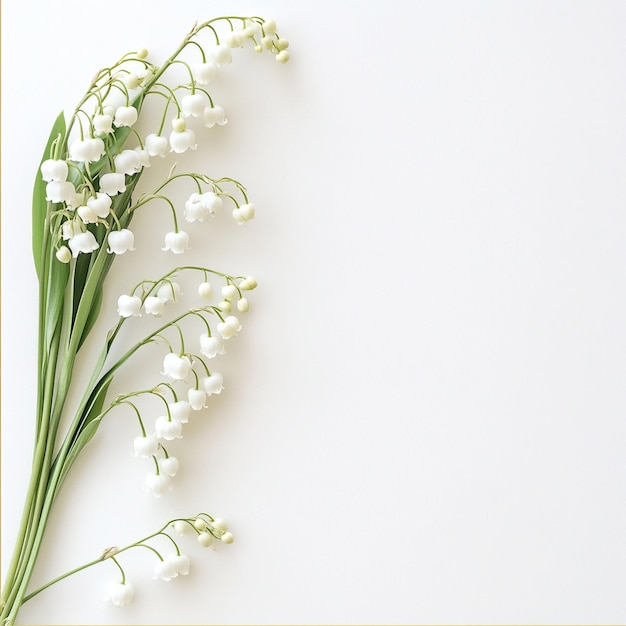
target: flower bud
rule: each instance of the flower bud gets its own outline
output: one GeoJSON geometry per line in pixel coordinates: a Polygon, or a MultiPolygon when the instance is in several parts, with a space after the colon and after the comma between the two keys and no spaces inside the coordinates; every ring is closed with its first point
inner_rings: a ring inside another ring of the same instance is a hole
{"type": "Polygon", "coordinates": [[[181,536],[188,534],[191,529],[189,525],[186,521],[182,520],[178,520],[173,523],[174,530],[181,536]]]}
{"type": "Polygon", "coordinates": [[[232,55],[230,49],[224,45],[218,44],[210,49],[210,53],[214,61],[218,67],[232,62],[232,55]]]}
{"type": "Polygon", "coordinates": [[[230,544],[234,542],[234,537],[232,533],[227,531],[220,538],[222,542],[226,544],[230,544]]]}
{"type": "Polygon", "coordinates": [[[248,311],[249,309],[249,304],[246,298],[242,298],[238,300],[237,304],[237,308],[239,312],[244,313],[248,311]]]}
{"type": "Polygon", "coordinates": [[[276,48],[280,51],[282,51],[286,50],[289,46],[289,41],[286,39],[282,38],[277,40],[275,44],[276,48]]]}
{"type": "Polygon", "coordinates": [[[267,19],[269,20],[264,21],[262,25],[262,28],[266,35],[274,35],[276,32],[276,24],[275,20],[271,19],[267,19]]]}
{"type": "Polygon", "coordinates": [[[166,281],[158,288],[157,292],[157,296],[162,300],[166,302],[177,302],[181,294],[180,286],[174,281],[166,281]]]}
{"type": "Polygon", "coordinates": [[[136,54],[137,58],[141,60],[145,59],[148,55],[148,50],[144,47],[143,47],[138,50],[136,54]]]}
{"type": "Polygon", "coordinates": [[[174,118],[171,123],[172,127],[172,130],[177,133],[182,133],[186,128],[186,123],[184,119],[182,118],[174,118]]]}
{"type": "Polygon", "coordinates": [[[67,263],[71,260],[72,256],[71,252],[67,246],[61,246],[56,253],[56,257],[59,261],[63,263],[67,263]]]}
{"type": "Polygon", "coordinates": [[[204,519],[200,518],[196,518],[193,522],[194,527],[199,531],[204,531],[207,527],[207,523],[204,519]]]}
{"type": "MultiPolygon", "coordinates": [[[[290,55],[289,57],[289,52],[286,50],[281,50],[275,57],[277,61],[281,63],[285,63],[289,61],[290,55]]],[[[282,41],[284,40],[280,40],[278,41],[282,41]]]]}
{"type": "Polygon", "coordinates": [[[222,312],[227,313],[231,312],[232,308],[232,306],[230,302],[225,300],[218,303],[218,307],[222,312]]]}
{"type": "Polygon", "coordinates": [[[228,529],[227,524],[224,519],[218,517],[216,518],[215,518],[211,524],[213,528],[217,531],[225,531],[228,529]]]}
{"type": "Polygon", "coordinates": [[[212,293],[212,287],[209,282],[205,281],[199,285],[198,290],[199,296],[203,298],[204,299],[208,299],[211,297],[212,293]]]}
{"type": "Polygon", "coordinates": [[[226,300],[231,301],[238,297],[239,293],[238,289],[234,285],[230,284],[225,286],[221,288],[222,297],[226,300]]]}
{"type": "Polygon", "coordinates": [[[202,532],[198,535],[197,539],[200,544],[205,547],[209,547],[212,545],[213,541],[213,536],[208,532],[202,532]]]}

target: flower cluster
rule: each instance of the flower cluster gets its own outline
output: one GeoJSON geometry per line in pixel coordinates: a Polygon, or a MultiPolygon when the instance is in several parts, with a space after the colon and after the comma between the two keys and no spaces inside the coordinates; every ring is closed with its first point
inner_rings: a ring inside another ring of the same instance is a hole
{"type": "Polygon", "coordinates": [[[234,536],[228,529],[224,520],[220,518],[215,518],[205,513],[201,513],[196,516],[189,518],[180,518],[172,520],[155,533],[123,548],[109,548],[102,554],[102,560],[111,559],[121,572],[121,580],[113,580],[109,582],[106,592],[107,597],[115,606],[125,606],[132,602],[134,595],[134,587],[131,582],[127,580],[126,574],[118,559],[120,554],[132,548],[139,547],[147,547],[157,558],[153,567],[153,579],[167,582],[179,576],[189,575],[191,562],[189,556],[182,554],[178,543],[168,531],[175,531],[180,537],[191,534],[196,536],[199,544],[204,547],[214,546],[214,539],[229,545],[233,542],[234,536]],[[166,539],[168,544],[173,546],[174,551],[164,556],[155,543],[161,538],[166,539]]]}
{"type": "Polygon", "coordinates": [[[191,309],[149,336],[145,341],[162,339],[170,350],[163,356],[161,375],[167,378],[152,389],[133,392],[119,397],[111,406],[130,405],[137,416],[141,433],[133,440],[134,456],[152,460],[154,469],[145,478],[144,489],[158,498],[172,488],[172,479],[179,470],[179,459],[170,454],[166,445],[183,437],[183,426],[188,423],[191,415],[208,407],[210,397],[221,393],[224,388],[224,381],[221,373],[209,367],[208,361],[225,354],[227,342],[235,337],[242,328],[239,318],[231,313],[233,303],[241,314],[249,309],[248,300],[242,294],[257,287],[255,277],[235,277],[221,274],[206,268],[182,266],[155,281],[142,281],[128,294],[122,294],[118,300],[118,312],[122,320],[132,316],[140,316],[142,311],[148,314],[161,315],[169,303],[178,301],[182,295],[180,286],[174,279],[176,273],[187,271],[201,272],[204,280],[198,285],[198,294],[205,301],[220,293],[222,300],[216,304],[209,304],[191,309]],[[147,430],[136,400],[141,396],[157,397],[163,409],[157,418],[152,431],[147,430]],[[186,317],[201,321],[204,331],[198,336],[197,351],[188,352],[185,346],[181,323],[186,317]],[[207,279],[210,272],[225,283],[218,292],[207,279]],[[167,336],[167,331],[175,329],[181,346],[176,350],[167,336]],[[213,324],[210,317],[217,318],[213,324]]]}
{"type": "MultiPolygon", "coordinates": [[[[107,333],[98,356],[79,354],[97,321],[103,299],[106,278],[116,256],[134,251],[133,215],[148,205],[167,209],[172,228],[163,234],[162,250],[178,256],[190,248],[190,236],[179,223],[200,224],[228,210],[237,226],[249,222],[257,213],[242,184],[231,178],[211,178],[203,173],[174,173],[173,165],[166,179],[149,193],[135,193],[141,176],[156,160],[198,149],[200,137],[227,123],[227,115],[212,87],[214,80],[233,59],[235,49],[246,47],[271,54],[282,64],[289,59],[288,41],[277,34],[275,22],[256,17],[221,17],[195,25],[172,55],[159,66],[150,61],[145,48],[125,55],[118,62],[98,72],[70,117],[60,114],[54,124],[36,177],[33,195],[33,254],[39,282],[39,349],[34,452],[31,477],[14,552],[8,565],[0,600],[0,624],[14,624],[21,606],[51,584],[102,560],[112,559],[119,567],[123,577],[109,586],[108,595],[115,604],[124,605],[132,600],[133,590],[116,558],[123,550],[140,545],[150,548],[158,557],[153,576],[166,580],[189,573],[189,561],[166,528],[124,549],[108,549],[100,558],[59,577],[33,592],[28,590],[55,500],[69,471],[110,410],[123,405],[135,411],[140,430],[133,442],[134,453],[154,466],[145,478],[145,490],[159,497],[169,490],[181,464],[169,448],[175,446],[192,414],[208,407],[212,396],[223,392],[223,375],[209,366],[209,362],[224,353],[227,345],[241,330],[240,316],[250,309],[246,293],[256,287],[255,278],[221,273],[205,267],[180,266],[155,281],[143,281],[117,299],[117,324],[107,333]],[[164,377],[154,388],[124,394],[109,402],[106,396],[117,373],[144,345],[161,340],[167,347],[159,374],[164,377]],[[176,274],[185,271],[199,272],[198,295],[203,303],[164,323],[128,349],[118,350],[121,327],[139,317],[160,318],[182,296],[176,274]],[[180,207],[168,196],[172,183],[188,185],[187,199],[180,207]],[[72,375],[78,362],[91,374],[78,393],[72,375]],[[201,324],[193,350],[184,338],[190,324],[201,324]],[[149,540],[165,540],[175,547],[174,553],[164,555],[149,540]],[[137,124],[147,101],[155,106],[157,115],[137,124]],[[143,405],[149,398],[159,403],[158,411],[143,405]],[[145,412],[150,410],[151,424],[144,423],[145,412]]],[[[191,529],[204,547],[217,539],[226,544],[234,539],[222,521],[205,514],[175,521],[176,530],[191,529]]]]}

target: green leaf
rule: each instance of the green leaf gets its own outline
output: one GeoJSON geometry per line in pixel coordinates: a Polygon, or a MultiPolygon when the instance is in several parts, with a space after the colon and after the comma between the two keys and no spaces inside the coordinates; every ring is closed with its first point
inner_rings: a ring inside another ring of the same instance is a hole
{"type": "Polygon", "coordinates": [[[49,278],[47,294],[45,325],[45,333],[46,349],[49,350],[54,335],[56,331],[58,320],[63,311],[63,306],[65,299],[65,292],[69,277],[70,265],[65,263],[53,262],[49,264],[49,278]]]}
{"type": "MultiPolygon", "coordinates": [[[[47,208],[46,193],[46,183],[43,179],[39,169],[36,175],[33,193],[32,216],[32,241],[34,261],[37,274],[41,281],[42,246],[44,231],[46,223],[47,208]]],[[[54,123],[40,163],[50,158],[50,153],[53,142],[60,136],[63,137],[66,131],[64,112],[62,110],[54,123]]]]}
{"type": "Polygon", "coordinates": [[[57,491],[66,475],[81,451],[85,446],[95,435],[99,427],[103,417],[102,411],[108,390],[113,379],[112,377],[105,381],[98,391],[94,399],[86,410],[87,412],[80,430],[73,443],[64,462],[59,480],[55,488],[57,491]]]}

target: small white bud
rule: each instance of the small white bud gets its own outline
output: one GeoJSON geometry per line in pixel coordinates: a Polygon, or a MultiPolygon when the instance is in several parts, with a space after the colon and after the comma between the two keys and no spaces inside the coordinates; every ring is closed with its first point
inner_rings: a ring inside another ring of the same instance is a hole
{"type": "Polygon", "coordinates": [[[237,288],[233,284],[223,286],[221,290],[222,296],[225,300],[231,301],[238,297],[239,293],[237,288]]]}
{"type": "Polygon", "coordinates": [[[206,529],[207,525],[206,521],[204,519],[200,518],[196,518],[193,522],[194,527],[199,531],[202,531],[206,529]]]}
{"type": "Polygon", "coordinates": [[[199,295],[204,299],[208,299],[211,297],[212,293],[213,292],[212,287],[209,282],[204,282],[199,285],[198,290],[199,295]]]}
{"type": "Polygon", "coordinates": [[[67,246],[61,246],[56,253],[56,257],[60,262],[65,263],[69,263],[72,257],[72,253],[67,246]]]}
{"type": "Polygon", "coordinates": [[[234,541],[234,537],[232,533],[230,532],[225,532],[220,538],[223,543],[228,544],[232,543],[234,541]]]}
{"type": "Polygon", "coordinates": [[[218,304],[218,308],[222,311],[226,313],[228,313],[232,311],[232,307],[229,301],[224,300],[218,304]]]}
{"type": "Polygon", "coordinates": [[[212,545],[213,541],[213,536],[208,532],[202,532],[198,535],[197,539],[200,544],[205,547],[208,547],[212,545]]]}
{"type": "Polygon", "coordinates": [[[239,312],[244,313],[248,311],[249,309],[249,304],[246,298],[242,298],[238,300],[237,304],[237,308],[239,312]]]}
{"type": "Polygon", "coordinates": [[[282,38],[277,40],[275,44],[276,48],[280,51],[286,50],[289,46],[289,41],[286,39],[282,38]]]}
{"type": "Polygon", "coordinates": [[[281,63],[285,63],[289,61],[290,56],[287,50],[281,50],[275,57],[277,61],[281,63]]]}
{"type": "Polygon", "coordinates": [[[184,131],[186,127],[185,119],[181,118],[174,118],[172,121],[172,127],[173,131],[179,133],[184,131]]]}

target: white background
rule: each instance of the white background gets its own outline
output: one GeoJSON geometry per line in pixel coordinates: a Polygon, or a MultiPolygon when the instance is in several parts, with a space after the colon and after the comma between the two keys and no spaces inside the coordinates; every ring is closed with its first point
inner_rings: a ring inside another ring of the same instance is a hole
{"type": "MultiPolygon", "coordinates": [[[[157,62],[172,52],[194,21],[228,13],[273,16],[292,45],[289,65],[240,49],[211,91],[230,117],[227,127],[199,132],[199,150],[180,159],[179,166],[237,178],[248,187],[259,217],[238,229],[225,212],[209,224],[189,226],[193,247],[186,260],[259,277],[242,332],[219,363],[228,387],[170,448],[183,462],[174,491],[157,501],[140,489],[148,464],[130,455],[137,426],[130,412],[112,412],[66,484],[53,516],[34,585],[150,532],[169,518],[205,510],[228,519],[237,541],[212,553],[184,537],[181,546],[192,558],[192,574],[168,583],[152,580],[153,559],[146,549],[122,560],[136,589],[135,603],[121,610],[102,600],[107,582],[118,574],[107,562],[43,593],[22,609],[27,624],[436,623],[625,623],[626,458],[626,290],[626,5],[618,0],[382,2],[193,1],[21,2],[3,2],[3,241],[3,331],[2,500],[3,562],[9,557],[28,474],[33,428],[36,339],[36,282],[30,254],[30,197],[32,181],[51,124],[61,107],[72,108],[97,69],[144,44],[157,62]]],[[[116,295],[180,261],[158,251],[170,223],[164,206],[153,205],[136,218],[137,251],[119,259],[108,282],[101,329],[114,324],[116,295]]],[[[114,393],[158,383],[163,348],[154,347],[124,370],[114,393]]],[[[148,191],[171,164],[155,164],[142,182],[148,191]]],[[[129,322],[121,341],[141,336],[148,321],[129,322]]],[[[180,307],[195,305],[193,276],[180,307]]],[[[174,196],[179,207],[191,190],[180,188],[174,196]]],[[[158,408],[145,405],[148,423],[158,408]]]]}

